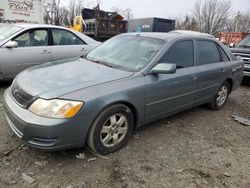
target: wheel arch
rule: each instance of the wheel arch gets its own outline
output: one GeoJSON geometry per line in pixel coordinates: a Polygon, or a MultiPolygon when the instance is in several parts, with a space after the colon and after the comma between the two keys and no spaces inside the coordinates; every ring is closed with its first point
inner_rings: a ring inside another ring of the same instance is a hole
{"type": "MultiPolygon", "coordinates": [[[[135,106],[136,105],[134,105],[130,102],[123,100],[117,100],[119,101],[115,101],[110,103],[106,105],[104,105],[104,106],[97,114],[94,118],[92,122],[90,127],[91,127],[100,114],[106,110],[107,109],[115,105],[122,104],[120,105],[124,105],[130,109],[133,115],[134,121],[133,130],[135,130],[137,126],[139,119],[139,115],[138,111],[135,106]]],[[[89,133],[89,130],[88,131],[89,133]]]]}

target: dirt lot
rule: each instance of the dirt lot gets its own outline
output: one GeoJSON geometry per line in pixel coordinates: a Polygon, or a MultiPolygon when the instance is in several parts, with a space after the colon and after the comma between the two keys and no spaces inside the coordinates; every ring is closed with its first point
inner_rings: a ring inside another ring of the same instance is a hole
{"type": "MultiPolygon", "coordinates": [[[[245,118],[250,118],[250,87],[242,86],[230,96],[228,103],[222,111],[214,111],[210,110],[205,107],[199,107],[176,115],[171,117],[145,126],[135,132],[128,143],[125,148],[104,158],[101,158],[92,154],[87,149],[81,149],[62,152],[50,153],[46,153],[29,148],[23,145],[13,134],[8,126],[4,117],[4,109],[2,103],[2,96],[0,101],[0,187],[66,187],[70,188],[75,187],[151,187],[155,188],[162,187],[188,187],[193,188],[205,187],[220,188],[235,187],[250,188],[250,127],[240,125],[229,116],[234,115],[238,115],[245,118]],[[23,180],[22,174],[26,174],[36,180],[31,184],[23,180]],[[80,153],[85,153],[85,159],[77,159],[76,156],[80,153]]],[[[6,84],[0,88],[0,96],[8,85],[6,84]]]]}

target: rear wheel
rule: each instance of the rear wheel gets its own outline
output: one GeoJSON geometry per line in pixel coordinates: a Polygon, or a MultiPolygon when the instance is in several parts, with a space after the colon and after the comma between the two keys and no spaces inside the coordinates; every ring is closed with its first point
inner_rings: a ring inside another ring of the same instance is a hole
{"type": "Polygon", "coordinates": [[[219,110],[223,108],[223,107],[226,103],[230,92],[230,85],[227,81],[223,83],[219,89],[214,97],[213,101],[209,104],[210,107],[215,110],[219,110]]]}
{"type": "Polygon", "coordinates": [[[112,106],[103,111],[96,119],[90,129],[88,136],[87,143],[90,148],[94,151],[104,155],[107,154],[117,151],[125,145],[132,131],[132,129],[134,125],[134,121],[133,114],[130,109],[126,106],[121,104],[117,104],[117,105],[112,106]]]}

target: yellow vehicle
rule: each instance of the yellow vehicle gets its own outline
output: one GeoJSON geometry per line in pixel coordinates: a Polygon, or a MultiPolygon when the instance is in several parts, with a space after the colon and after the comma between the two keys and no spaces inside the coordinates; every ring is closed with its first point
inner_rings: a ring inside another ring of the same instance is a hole
{"type": "Polygon", "coordinates": [[[79,32],[83,32],[83,21],[82,16],[75,16],[77,17],[73,18],[73,28],[74,30],[79,32]]]}

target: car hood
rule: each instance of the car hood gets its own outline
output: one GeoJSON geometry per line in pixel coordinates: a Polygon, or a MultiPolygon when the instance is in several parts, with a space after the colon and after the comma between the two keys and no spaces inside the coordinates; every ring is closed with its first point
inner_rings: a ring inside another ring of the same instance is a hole
{"type": "Polygon", "coordinates": [[[134,74],[133,73],[112,68],[100,64],[94,63],[85,59],[80,59],[75,61],[69,62],[49,63],[31,68],[26,70],[22,72],[16,77],[15,82],[27,92],[34,96],[38,96],[46,99],[59,97],[70,92],[108,82],[128,77],[134,74]]]}

